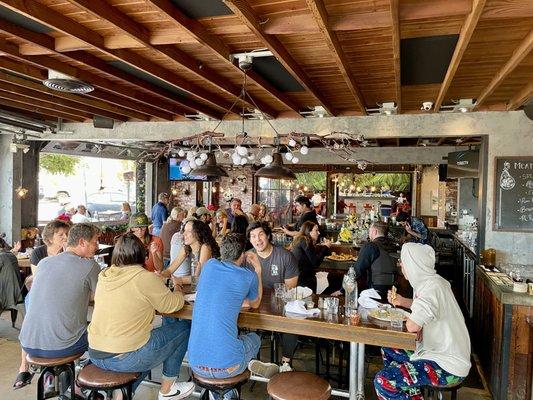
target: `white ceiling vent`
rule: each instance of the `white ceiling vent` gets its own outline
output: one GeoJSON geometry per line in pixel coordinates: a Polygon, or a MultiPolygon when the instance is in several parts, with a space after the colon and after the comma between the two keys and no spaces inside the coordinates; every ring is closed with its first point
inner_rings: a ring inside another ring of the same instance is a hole
{"type": "Polygon", "coordinates": [[[49,70],[48,79],[44,80],[43,84],[49,88],[57,91],[73,93],[88,93],[94,90],[94,87],[84,82],[58,72],[53,70],[49,70]]]}

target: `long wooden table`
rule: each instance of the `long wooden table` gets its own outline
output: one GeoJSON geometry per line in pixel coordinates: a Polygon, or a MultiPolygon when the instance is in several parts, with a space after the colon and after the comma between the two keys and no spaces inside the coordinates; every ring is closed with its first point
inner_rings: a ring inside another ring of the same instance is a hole
{"type": "MultiPolygon", "coordinates": [[[[343,314],[335,315],[328,314],[323,311],[316,317],[310,317],[302,319],[289,317],[284,315],[284,305],[282,301],[273,297],[270,293],[266,292],[258,309],[242,310],[239,316],[238,323],[239,327],[273,331],[350,342],[350,366],[349,391],[333,390],[332,395],[347,397],[352,400],[359,399],[364,399],[364,353],[366,344],[412,350],[415,346],[416,335],[405,330],[401,331],[391,329],[390,324],[364,320],[356,325],[351,325],[343,314]]],[[[186,304],[181,310],[168,316],[192,320],[193,305],[186,304]]],[[[314,299],[317,305],[317,298],[315,294],[314,299]]]]}

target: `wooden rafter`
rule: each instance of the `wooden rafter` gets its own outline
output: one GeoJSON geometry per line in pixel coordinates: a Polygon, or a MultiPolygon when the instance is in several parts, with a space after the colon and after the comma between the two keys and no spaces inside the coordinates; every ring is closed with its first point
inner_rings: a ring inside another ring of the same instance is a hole
{"type": "Polygon", "coordinates": [[[500,85],[529,54],[533,48],[533,29],[531,29],[527,36],[526,36],[515,50],[510,58],[500,70],[496,74],[488,85],[477,98],[475,106],[476,108],[485,101],[500,85]]]}
{"type": "Polygon", "coordinates": [[[33,104],[29,104],[19,101],[9,100],[4,98],[0,98],[0,106],[5,106],[13,108],[25,110],[30,112],[34,112],[53,119],[62,118],[66,120],[81,122],[85,122],[86,118],[75,116],[58,111],[45,108],[33,104]]]}
{"type": "Polygon", "coordinates": [[[515,110],[523,104],[529,99],[533,97],[533,82],[531,82],[525,86],[514,96],[510,100],[507,105],[507,110],[510,111],[515,110]]]}
{"type": "Polygon", "coordinates": [[[390,4],[392,27],[392,31],[393,57],[395,77],[395,90],[396,96],[397,114],[401,113],[402,106],[401,97],[401,84],[400,41],[400,31],[399,8],[399,0],[390,0],[390,4]]]}
{"type": "MultiPolygon", "coordinates": [[[[119,10],[103,0],[70,0],[70,2],[101,19],[110,23],[127,34],[127,35],[143,44],[147,48],[160,53],[164,55],[174,62],[185,68],[192,73],[206,80],[218,88],[229,94],[235,98],[239,97],[241,93],[241,88],[231,83],[225,78],[221,76],[210,68],[174,46],[168,45],[152,45],[150,41],[150,32],[144,27],[119,10]]],[[[270,106],[258,99],[254,99],[263,112],[271,116],[275,116],[278,112],[270,106]]],[[[254,107],[248,98],[243,101],[249,106],[254,107]]]]}
{"type": "Polygon", "coordinates": [[[16,62],[6,57],[0,56],[0,68],[8,71],[12,71],[16,72],[21,75],[38,80],[43,80],[47,78],[46,71],[36,67],[27,64],[23,64],[19,62],[16,62]]]}
{"type": "MultiPolygon", "coordinates": [[[[119,50],[110,50],[105,47],[103,38],[94,32],[84,26],[44,5],[34,0],[0,0],[0,4],[33,20],[78,39],[86,43],[108,55],[144,72],[164,81],[169,84],[211,103],[217,107],[229,108],[231,104],[221,99],[217,100],[216,96],[204,89],[193,85],[178,76],[172,72],[149,60],[141,58],[138,54],[131,51],[123,49],[119,50]]],[[[183,103],[188,102],[184,106],[203,112],[207,110],[201,104],[186,98],[183,103]]],[[[207,115],[211,115],[212,111],[208,111],[207,115]]]]}
{"type": "Polygon", "coordinates": [[[240,20],[256,35],[259,40],[263,42],[276,57],[281,64],[286,68],[301,85],[313,95],[329,114],[335,116],[337,112],[319,90],[282,44],[276,37],[264,33],[260,24],[258,18],[253,10],[246,1],[242,0],[222,0],[240,20]]]}
{"type": "Polygon", "coordinates": [[[443,82],[441,86],[433,109],[435,112],[439,112],[445,98],[445,96],[451,84],[475,29],[477,25],[486,2],[486,0],[474,0],[472,10],[468,16],[461,30],[458,41],[448,68],[443,82]]]}
{"type": "Polygon", "coordinates": [[[331,31],[327,23],[328,19],[328,15],[323,0],[307,0],[308,7],[311,11],[318,26],[330,49],[334,56],[337,65],[347,85],[355,100],[357,105],[361,110],[364,116],[366,113],[366,106],[362,95],[356,83],[352,73],[347,59],[336,35],[333,31],[331,31]]]}
{"type": "MultiPolygon", "coordinates": [[[[52,96],[57,100],[65,99],[77,107],[87,106],[87,109],[94,114],[108,117],[119,120],[125,120],[122,116],[142,120],[149,120],[149,117],[141,113],[124,108],[112,105],[105,102],[74,94],[55,91],[46,87],[40,83],[35,82],[5,73],[0,72],[0,82],[3,82],[2,89],[5,85],[16,86],[22,89],[28,89],[32,91],[52,96]]],[[[7,70],[19,73],[15,66],[10,66],[7,70]]],[[[0,60],[0,68],[4,67],[4,60],[0,60]]]]}
{"type": "MultiPolygon", "coordinates": [[[[165,15],[178,27],[185,30],[200,43],[213,51],[219,60],[223,60],[226,64],[231,66],[235,70],[240,72],[239,66],[230,60],[231,56],[229,48],[217,37],[208,32],[201,23],[186,16],[179,10],[168,0],[148,0],[152,5],[165,15]]],[[[281,92],[266,81],[259,75],[252,70],[247,73],[248,78],[254,83],[265,90],[273,96],[280,102],[295,112],[299,111],[298,106],[285,94],[281,92]]],[[[154,40],[151,37],[150,41],[154,40]]]]}
{"type": "MultiPolygon", "coordinates": [[[[100,70],[126,83],[133,84],[146,91],[161,96],[157,97],[132,89],[122,89],[115,84],[92,73],[73,67],[47,56],[27,56],[19,54],[17,47],[4,41],[0,45],[1,50],[10,56],[38,67],[50,69],[81,79],[110,92],[118,94],[145,104],[137,104],[133,109],[154,117],[168,120],[172,120],[174,115],[184,114],[185,110],[169,104],[165,97],[173,97],[165,91],[109,65],[97,57],[85,52],[71,52],[65,56],[72,60],[100,70]]],[[[32,36],[26,36],[27,30],[20,28],[13,30],[13,25],[0,19],[0,31],[13,35],[16,31],[18,39],[29,41],[32,36]]],[[[112,103],[132,109],[127,104],[132,103],[125,100],[112,103]]],[[[40,46],[49,46],[46,40],[47,36],[39,40],[40,46]]],[[[92,92],[86,95],[92,97],[92,92]]]]}

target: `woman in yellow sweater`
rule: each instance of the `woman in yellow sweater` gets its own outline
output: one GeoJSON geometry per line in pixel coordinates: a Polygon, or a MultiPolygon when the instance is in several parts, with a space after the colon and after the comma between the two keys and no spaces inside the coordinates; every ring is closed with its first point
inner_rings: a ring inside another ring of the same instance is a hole
{"type": "Polygon", "coordinates": [[[119,238],[114,249],[110,267],[105,269],[100,273],[95,295],[95,304],[91,323],[88,328],[89,344],[89,354],[92,362],[100,368],[120,372],[141,372],[141,375],[134,385],[134,391],[151,369],[162,363],[163,367],[162,380],[158,400],[178,400],[188,396],[194,391],[194,384],[190,382],[177,382],[179,370],[188,345],[190,322],[164,317],[162,326],[153,329],[152,324],[155,312],[166,313],[175,312],[183,307],[184,300],[181,292],[171,292],[163,283],[159,277],[143,268],[146,252],[144,245],[135,235],[128,233],[119,238]]]}

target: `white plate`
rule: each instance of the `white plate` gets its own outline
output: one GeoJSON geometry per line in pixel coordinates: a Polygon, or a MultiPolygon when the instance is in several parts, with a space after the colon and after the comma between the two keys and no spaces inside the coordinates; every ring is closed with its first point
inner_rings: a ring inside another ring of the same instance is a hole
{"type": "Polygon", "coordinates": [[[310,289],[311,288],[298,286],[297,288],[293,288],[289,290],[288,290],[287,294],[288,298],[295,300],[300,300],[308,297],[312,295],[313,293],[314,292],[310,289]]]}
{"type": "MultiPolygon", "coordinates": [[[[368,315],[373,318],[377,320],[386,322],[390,322],[390,317],[388,313],[389,308],[377,308],[370,310],[368,315]],[[380,314],[380,310],[386,310],[387,314],[386,315],[380,314]]],[[[410,313],[402,309],[397,308],[397,310],[398,310],[404,314],[404,320],[405,322],[410,315],[410,313]]]]}
{"type": "Polygon", "coordinates": [[[184,300],[190,303],[195,301],[196,295],[196,291],[195,293],[185,294],[184,296],[184,300]]]}

